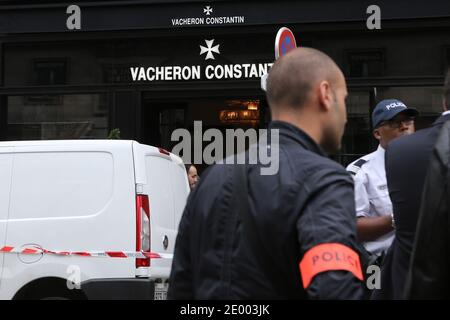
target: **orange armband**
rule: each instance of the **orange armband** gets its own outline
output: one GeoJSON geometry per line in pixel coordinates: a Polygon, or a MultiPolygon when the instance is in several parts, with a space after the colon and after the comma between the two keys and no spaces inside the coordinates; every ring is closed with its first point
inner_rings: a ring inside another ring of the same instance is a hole
{"type": "Polygon", "coordinates": [[[362,281],[363,277],[362,272],[359,255],[352,249],[344,245],[337,243],[327,243],[323,244],[317,245],[307,251],[303,257],[299,265],[303,286],[306,289],[310,284],[313,278],[318,274],[323,272],[341,270],[350,272],[357,278],[362,281]]]}

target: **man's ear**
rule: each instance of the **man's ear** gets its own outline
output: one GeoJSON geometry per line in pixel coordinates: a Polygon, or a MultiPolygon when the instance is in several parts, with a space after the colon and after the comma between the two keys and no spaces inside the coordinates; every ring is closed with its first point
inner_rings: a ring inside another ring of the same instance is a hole
{"type": "Polygon", "coordinates": [[[333,100],[333,96],[330,83],[327,81],[324,81],[320,82],[318,90],[319,90],[319,94],[318,96],[320,105],[324,107],[327,111],[331,108],[333,100]]]}
{"type": "Polygon", "coordinates": [[[381,135],[379,130],[381,129],[377,128],[373,130],[373,135],[375,138],[376,139],[379,141],[381,140],[381,135]]]}

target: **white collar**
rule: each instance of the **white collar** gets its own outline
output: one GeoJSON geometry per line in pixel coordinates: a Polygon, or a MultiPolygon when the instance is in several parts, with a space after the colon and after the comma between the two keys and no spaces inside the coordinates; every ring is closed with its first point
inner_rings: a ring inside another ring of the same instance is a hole
{"type": "Polygon", "coordinates": [[[373,158],[374,160],[377,159],[377,161],[380,160],[384,162],[385,154],[385,149],[379,144],[377,149],[376,150],[373,154],[374,158],[373,158]]]}
{"type": "Polygon", "coordinates": [[[444,112],[441,114],[444,116],[450,114],[450,110],[448,110],[444,112]]]}
{"type": "Polygon", "coordinates": [[[384,154],[385,153],[385,149],[380,145],[382,144],[379,144],[377,150],[375,150],[379,153],[383,153],[384,154]]]}

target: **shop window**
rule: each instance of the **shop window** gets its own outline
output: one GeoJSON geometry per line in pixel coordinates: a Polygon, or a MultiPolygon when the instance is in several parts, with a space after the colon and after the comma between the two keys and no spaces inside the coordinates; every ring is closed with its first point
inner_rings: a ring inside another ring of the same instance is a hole
{"type": "Polygon", "coordinates": [[[344,135],[342,141],[342,146],[339,154],[333,157],[335,160],[346,166],[347,165],[358,158],[373,151],[372,148],[372,136],[370,128],[370,97],[369,90],[361,90],[355,91],[351,90],[348,95],[346,103],[348,116],[344,135]]]}
{"type": "Polygon", "coordinates": [[[445,57],[444,60],[445,64],[444,73],[446,73],[450,68],[450,46],[449,46],[445,48],[444,53],[445,57]]]}
{"type": "Polygon", "coordinates": [[[102,66],[103,83],[128,83],[132,82],[132,79],[130,71],[130,67],[135,65],[139,65],[136,63],[134,64],[106,64],[102,66]]]}
{"type": "Polygon", "coordinates": [[[40,100],[38,96],[8,96],[7,109],[7,138],[10,140],[43,140],[66,139],[99,139],[106,138],[108,133],[108,100],[106,94],[76,94],[72,95],[51,95],[43,96],[40,100]]]}
{"type": "Polygon", "coordinates": [[[219,117],[221,123],[227,125],[250,125],[256,127],[260,120],[260,110],[259,112],[260,100],[230,100],[226,102],[228,109],[220,110],[219,117]]]}
{"type": "Polygon", "coordinates": [[[385,57],[384,50],[378,49],[376,50],[350,50],[347,52],[348,70],[348,75],[351,77],[378,77],[384,75],[385,63],[385,57]]]}
{"type": "Polygon", "coordinates": [[[185,120],[185,110],[182,108],[172,108],[168,109],[160,110],[159,117],[160,126],[161,146],[172,149],[174,143],[171,140],[171,135],[174,130],[178,128],[183,128],[185,120]]]}
{"type": "Polygon", "coordinates": [[[33,60],[32,75],[32,79],[33,85],[62,85],[66,84],[66,75],[67,63],[66,59],[46,59],[45,60],[37,59],[33,60]]]}

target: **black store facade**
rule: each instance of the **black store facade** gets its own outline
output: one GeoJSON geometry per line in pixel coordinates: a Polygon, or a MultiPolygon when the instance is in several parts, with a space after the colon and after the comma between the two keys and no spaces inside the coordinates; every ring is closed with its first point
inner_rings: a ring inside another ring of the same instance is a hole
{"type": "Polygon", "coordinates": [[[209,128],[265,128],[271,116],[260,83],[260,77],[274,61],[274,41],[277,30],[284,25],[295,33],[298,45],[317,48],[332,56],[345,73],[349,88],[347,125],[341,154],[334,156],[343,164],[374,149],[376,144],[371,134],[370,113],[377,102],[386,98],[397,98],[422,112],[416,126],[420,129],[430,125],[441,111],[444,72],[450,64],[450,4],[446,1],[430,1],[412,4],[408,1],[376,1],[381,10],[381,30],[369,30],[366,25],[368,1],[337,0],[333,1],[142,1],[62,2],[42,1],[37,5],[23,1],[0,1],[0,140],[79,139],[106,138],[113,129],[120,128],[120,137],[171,149],[174,143],[170,139],[172,131],[177,128],[192,130],[196,120],[202,120],[203,131],[209,128]],[[81,8],[81,30],[68,30],[66,8],[75,3],[81,8]]]}

